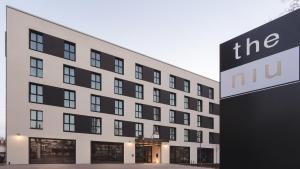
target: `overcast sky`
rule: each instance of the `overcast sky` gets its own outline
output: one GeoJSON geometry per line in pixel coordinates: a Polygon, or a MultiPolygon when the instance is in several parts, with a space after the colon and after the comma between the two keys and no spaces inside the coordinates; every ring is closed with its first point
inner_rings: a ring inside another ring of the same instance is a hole
{"type": "Polygon", "coordinates": [[[215,80],[219,80],[219,44],[276,18],[285,11],[288,5],[280,0],[218,0],[216,1],[208,0],[100,0],[0,0],[0,120],[0,136],[4,136],[5,102],[5,52],[4,48],[5,16],[5,6],[9,5],[33,14],[92,35],[108,41],[144,54],[205,76],[215,80]]]}

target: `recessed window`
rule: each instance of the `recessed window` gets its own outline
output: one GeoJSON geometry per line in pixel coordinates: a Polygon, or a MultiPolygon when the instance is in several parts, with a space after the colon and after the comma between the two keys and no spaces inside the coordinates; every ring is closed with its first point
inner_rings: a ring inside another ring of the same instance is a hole
{"type": "Polygon", "coordinates": [[[73,115],[68,114],[64,114],[64,131],[69,132],[74,132],[75,130],[75,116],[73,115]]]}
{"type": "Polygon", "coordinates": [[[136,103],[135,106],[135,117],[138,118],[142,118],[143,106],[140,104],[136,103]]]}
{"type": "Polygon", "coordinates": [[[214,89],[213,88],[209,88],[208,90],[208,94],[210,99],[214,99],[214,89]]]}
{"type": "Polygon", "coordinates": [[[114,84],[114,92],[115,94],[119,94],[122,95],[123,93],[123,81],[118,79],[115,79],[114,84]]]}
{"type": "Polygon", "coordinates": [[[121,100],[115,100],[115,112],[114,110],[115,113],[114,114],[122,116],[124,115],[124,102],[121,100]]]}
{"type": "Polygon", "coordinates": [[[41,85],[34,84],[30,84],[30,102],[37,103],[43,103],[43,86],[41,85]]]}
{"type": "Polygon", "coordinates": [[[143,67],[140,65],[136,64],[135,71],[135,78],[138,79],[142,79],[142,75],[143,67]]]}
{"type": "Polygon", "coordinates": [[[154,89],[153,92],[153,101],[158,103],[160,100],[160,90],[158,89],[154,89]]]}
{"type": "Polygon", "coordinates": [[[31,57],[30,60],[30,75],[33,76],[42,78],[43,76],[43,60],[41,59],[39,59],[31,57]]]}
{"type": "Polygon", "coordinates": [[[75,108],[76,104],[75,105],[76,100],[74,99],[76,99],[75,92],[73,91],[65,90],[64,93],[64,107],[71,108],[75,108]]]}
{"type": "Polygon", "coordinates": [[[184,124],[186,125],[190,125],[190,115],[188,113],[184,113],[184,124]]]}
{"type": "Polygon", "coordinates": [[[101,90],[101,75],[99,74],[91,73],[91,87],[92,89],[101,90]]]}
{"type": "Polygon", "coordinates": [[[171,123],[175,123],[175,111],[171,110],[169,112],[169,122],[171,123]]]}
{"type": "Polygon", "coordinates": [[[114,68],[115,72],[119,74],[123,74],[124,66],[124,60],[119,58],[115,58],[114,68]]]}
{"type": "Polygon", "coordinates": [[[197,84],[197,94],[198,96],[202,96],[202,88],[203,88],[201,84],[197,84]]]}
{"type": "Polygon", "coordinates": [[[184,107],[185,109],[189,109],[189,97],[185,96],[184,99],[184,107]]]}
{"type": "Polygon", "coordinates": [[[99,68],[101,67],[101,59],[100,52],[93,50],[91,50],[91,64],[90,62],[91,66],[99,68]]]}
{"type": "Polygon", "coordinates": [[[70,60],[74,61],[76,60],[75,49],[75,44],[70,42],[65,41],[64,44],[64,58],[70,60]]]}
{"type": "Polygon", "coordinates": [[[176,128],[170,127],[170,140],[172,141],[176,141],[176,128]]]}
{"type": "Polygon", "coordinates": [[[202,143],[202,131],[197,131],[197,141],[198,143],[202,143]]]}
{"type": "Polygon", "coordinates": [[[30,31],[30,49],[38,51],[43,52],[43,35],[44,34],[40,33],[34,31],[30,31]]]}
{"type": "Polygon", "coordinates": [[[184,130],[184,141],[187,142],[189,141],[189,130],[185,129],[184,130]]]}
{"type": "Polygon", "coordinates": [[[158,121],[160,121],[161,111],[160,113],[160,108],[156,107],[154,107],[153,110],[153,120],[158,121]]]}
{"type": "Polygon", "coordinates": [[[172,106],[176,106],[176,94],[174,93],[170,93],[170,105],[172,106]]]}
{"type": "Polygon", "coordinates": [[[202,112],[202,100],[197,100],[197,111],[202,112]]]}
{"type": "Polygon", "coordinates": [[[101,134],[101,122],[102,124],[101,118],[99,118],[93,117],[92,120],[92,124],[91,133],[97,134],[101,134]]]}
{"type": "Polygon", "coordinates": [[[159,135],[159,126],[158,125],[154,125],[153,128],[153,134],[159,135]]]}
{"type": "Polygon", "coordinates": [[[161,79],[160,72],[161,71],[154,70],[154,77],[153,82],[156,84],[160,84],[161,79]]]}
{"type": "Polygon", "coordinates": [[[188,80],[184,80],[184,91],[189,93],[190,91],[190,82],[188,80]]]}
{"type": "Polygon", "coordinates": [[[101,110],[101,97],[100,96],[92,95],[91,96],[91,111],[94,112],[100,112],[101,110]]]}
{"type": "Polygon", "coordinates": [[[213,103],[209,103],[209,113],[213,114],[214,112],[214,104],[213,103]]]}
{"type": "Polygon", "coordinates": [[[135,123],[135,137],[139,137],[143,136],[143,124],[139,123],[135,123]]]}
{"type": "Polygon", "coordinates": [[[135,84],[135,98],[142,99],[143,99],[143,86],[139,84],[135,84]]]}
{"type": "Polygon", "coordinates": [[[117,136],[122,136],[123,134],[123,122],[121,121],[115,120],[114,125],[114,135],[117,136]]]}
{"type": "Polygon", "coordinates": [[[75,84],[75,68],[68,66],[64,66],[64,83],[73,84],[75,84]]]}
{"type": "Polygon", "coordinates": [[[169,84],[170,88],[173,88],[173,90],[176,86],[176,77],[172,75],[170,75],[169,80],[169,84]]]}
{"type": "Polygon", "coordinates": [[[33,129],[43,129],[43,112],[38,110],[31,110],[30,113],[30,128],[33,129]]]}

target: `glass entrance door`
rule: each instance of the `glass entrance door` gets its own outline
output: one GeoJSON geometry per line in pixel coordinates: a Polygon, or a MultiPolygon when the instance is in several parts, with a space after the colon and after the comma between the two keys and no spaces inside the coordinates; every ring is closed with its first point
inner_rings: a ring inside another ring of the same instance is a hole
{"type": "Polygon", "coordinates": [[[136,163],[152,163],[152,146],[147,146],[140,144],[136,144],[135,152],[135,157],[136,163]]]}

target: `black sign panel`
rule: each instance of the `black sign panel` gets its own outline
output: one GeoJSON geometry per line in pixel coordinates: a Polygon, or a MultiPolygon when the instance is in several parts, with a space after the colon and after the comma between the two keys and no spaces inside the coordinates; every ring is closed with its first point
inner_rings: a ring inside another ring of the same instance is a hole
{"type": "Polygon", "coordinates": [[[255,29],[220,45],[221,96],[220,107],[220,125],[221,129],[220,136],[220,169],[295,169],[300,168],[300,131],[300,106],[299,102],[300,98],[299,68],[300,22],[300,10],[291,13],[255,29]]]}

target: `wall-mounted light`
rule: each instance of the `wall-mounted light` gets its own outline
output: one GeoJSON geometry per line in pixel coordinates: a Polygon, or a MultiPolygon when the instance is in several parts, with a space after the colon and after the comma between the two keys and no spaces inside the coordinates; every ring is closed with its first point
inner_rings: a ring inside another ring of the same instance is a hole
{"type": "Polygon", "coordinates": [[[168,148],[169,147],[168,144],[164,144],[163,147],[164,148],[168,148]]]}

